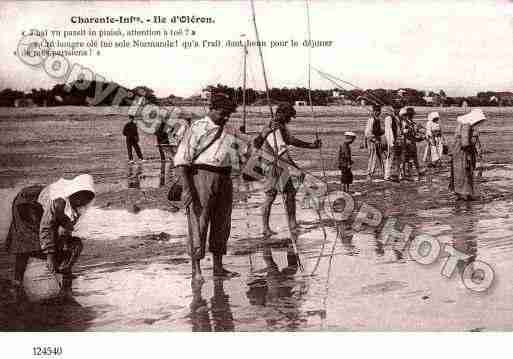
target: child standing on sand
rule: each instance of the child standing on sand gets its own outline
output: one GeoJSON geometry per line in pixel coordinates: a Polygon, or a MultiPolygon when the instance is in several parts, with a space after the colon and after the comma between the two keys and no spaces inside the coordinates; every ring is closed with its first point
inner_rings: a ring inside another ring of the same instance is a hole
{"type": "Polygon", "coordinates": [[[351,169],[353,162],[351,158],[351,152],[350,145],[354,140],[356,138],[356,134],[352,132],[345,132],[344,134],[345,138],[344,143],[340,146],[339,151],[338,160],[339,164],[339,168],[341,171],[341,183],[343,186],[343,192],[349,192],[349,186],[353,181],[353,175],[351,169]]]}

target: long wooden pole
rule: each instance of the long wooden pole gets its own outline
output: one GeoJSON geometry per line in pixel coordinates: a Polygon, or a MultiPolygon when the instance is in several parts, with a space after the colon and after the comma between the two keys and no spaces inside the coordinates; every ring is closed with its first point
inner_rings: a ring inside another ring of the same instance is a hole
{"type": "Polygon", "coordinates": [[[244,41],[243,52],[244,50],[243,59],[243,95],[242,93],[243,101],[243,127],[244,133],[247,133],[246,122],[246,85],[247,61],[247,46],[246,41],[244,41]]]}
{"type": "MultiPolygon", "coordinates": [[[[311,62],[311,34],[310,13],[309,0],[305,0],[306,4],[307,21],[308,43],[308,94],[311,112],[311,118],[315,125],[315,134],[316,140],[319,140],[319,132],[318,125],[315,118],[315,113],[314,111],[311,90],[311,67],[312,69],[311,62]]],[[[322,148],[319,146],[319,153],[323,178],[326,182],[326,170],[324,164],[322,152],[322,148]]]]}
{"type": "MultiPolygon", "coordinates": [[[[256,21],[256,14],[254,4],[254,0],[250,0],[252,13],[252,17],[258,49],[266,91],[266,98],[270,112],[271,116],[271,122],[274,118],[274,115],[272,107],[268,82],[266,72],[262,49],[259,35],[258,28],[256,21]]],[[[293,249],[297,258],[299,267],[301,271],[303,271],[303,267],[300,261],[296,240],[297,235],[290,226],[290,222],[287,218],[287,223],[289,231],[291,238],[293,249]]],[[[279,149],[277,143],[276,134],[276,130],[273,129],[273,140],[275,149],[274,154],[274,159],[273,170],[278,170],[278,153],[279,149]]],[[[282,203],[287,213],[287,209],[283,192],[281,196],[282,200],[282,203]]],[[[278,182],[277,185],[281,185],[278,182]]]]}

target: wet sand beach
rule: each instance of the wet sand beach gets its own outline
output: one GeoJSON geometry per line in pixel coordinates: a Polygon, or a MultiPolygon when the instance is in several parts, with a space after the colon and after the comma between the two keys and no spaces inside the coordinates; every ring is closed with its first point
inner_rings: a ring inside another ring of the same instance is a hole
{"type": "MultiPolygon", "coordinates": [[[[262,182],[243,183],[234,178],[235,197],[226,267],[241,273],[240,277],[224,280],[212,278],[212,263],[209,256],[202,262],[206,278],[204,286],[191,285],[190,262],[185,250],[186,227],[184,211],[175,212],[166,200],[167,185],[173,173],[170,163],[160,164],[154,136],[140,134],[143,152],[150,161],[132,165],[127,164],[125,147],[120,132],[126,118],[122,108],[67,108],[3,109],[0,113],[0,192],[5,206],[20,187],[34,183],[48,183],[62,176],[71,177],[81,173],[93,174],[97,185],[98,195],[92,208],[80,222],[76,234],[84,238],[84,252],[76,266],[72,299],[59,303],[15,304],[9,292],[13,258],[0,251],[0,330],[45,331],[132,331],[136,330],[193,331],[314,331],[435,330],[480,331],[511,330],[513,321],[511,266],[513,259],[513,207],[511,189],[513,181],[511,108],[485,109],[489,119],[481,129],[481,140],[486,149],[482,177],[479,182],[480,200],[468,203],[456,201],[448,189],[448,157],[439,173],[431,171],[419,181],[404,181],[398,184],[375,180],[371,185],[365,180],[366,152],[360,148],[360,136],[353,146],[355,182],[351,187],[356,209],[337,238],[337,224],[327,215],[306,207],[301,189],[297,197],[298,219],[302,229],[297,243],[304,271],[287,263],[287,248],[290,238],[281,201],[277,200],[273,206],[271,226],[279,233],[266,241],[261,235],[260,206],[263,200],[262,182]],[[354,218],[364,203],[378,209],[385,219],[396,218],[398,229],[411,225],[415,234],[425,233],[490,265],[494,272],[494,283],[488,291],[481,293],[470,291],[462,281],[460,266],[449,279],[441,274],[447,255],[442,253],[436,262],[425,266],[413,260],[408,252],[382,240],[378,227],[365,226],[358,232],[353,228],[354,218]]],[[[342,133],[350,129],[361,135],[367,115],[362,108],[316,108],[323,113],[318,119],[323,145],[323,167],[319,159],[319,151],[294,150],[292,156],[311,174],[322,177],[325,168],[331,194],[339,189],[335,160],[342,133]]],[[[291,131],[306,140],[314,139],[315,127],[305,109],[292,124],[291,131]]],[[[446,137],[451,142],[455,117],[461,109],[440,109],[446,137]]],[[[249,131],[254,130],[266,120],[255,109],[249,120],[249,131]]],[[[429,109],[419,109],[423,122],[429,109]]],[[[0,226],[5,229],[8,220],[1,217],[0,226]]],[[[241,120],[237,116],[232,122],[237,125],[241,120]]]]}

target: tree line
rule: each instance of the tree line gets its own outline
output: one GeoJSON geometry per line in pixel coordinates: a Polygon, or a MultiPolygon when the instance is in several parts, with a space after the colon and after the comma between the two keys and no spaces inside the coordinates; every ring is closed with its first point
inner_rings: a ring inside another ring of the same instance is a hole
{"type": "MultiPolygon", "coordinates": [[[[379,102],[386,105],[399,101],[406,106],[461,106],[465,104],[472,106],[513,106],[513,93],[488,91],[479,93],[475,96],[463,97],[448,97],[443,89],[436,92],[419,90],[411,88],[393,89],[368,89],[364,90],[356,89],[347,90],[343,89],[312,89],[310,94],[306,87],[282,88],[273,87],[269,91],[269,97],[273,103],[284,102],[294,103],[299,100],[310,106],[310,98],[314,106],[324,106],[332,104],[350,104],[354,105],[369,104],[379,102]]],[[[97,88],[104,89],[113,85],[126,91],[129,95],[118,104],[125,107],[130,105],[138,89],[144,89],[149,103],[173,105],[184,101],[186,99],[172,94],[164,98],[157,98],[152,89],[144,86],[129,89],[113,82],[103,83],[79,81],[68,86],[64,84],[58,84],[49,89],[32,89],[29,93],[8,88],[0,91],[0,107],[13,107],[17,101],[28,100],[36,106],[60,106],[64,105],[85,106],[89,105],[88,98],[94,98],[97,88]]],[[[207,86],[203,91],[211,93],[216,92],[225,93],[240,105],[243,101],[243,87],[232,87],[221,84],[207,86]]],[[[264,105],[268,102],[265,91],[247,88],[245,94],[246,105],[264,105]]],[[[97,105],[102,106],[111,106],[118,91],[112,91],[97,105]]],[[[192,96],[188,103],[204,102],[205,98],[201,96],[192,96]]]]}
{"type": "Polygon", "coordinates": [[[126,106],[130,105],[138,89],[145,89],[147,99],[151,103],[156,103],[157,99],[153,90],[145,86],[139,86],[133,89],[129,89],[113,82],[101,82],[80,80],[70,84],[57,84],[49,89],[33,89],[29,92],[25,92],[8,88],[0,91],[0,107],[11,107],[15,106],[16,102],[22,100],[26,101],[28,100],[36,106],[86,106],[90,105],[90,99],[95,98],[95,93],[100,89],[104,90],[110,87],[115,88],[97,105],[102,106],[111,106],[114,102],[119,89],[124,91],[129,95],[122,99],[119,105],[126,106]]]}

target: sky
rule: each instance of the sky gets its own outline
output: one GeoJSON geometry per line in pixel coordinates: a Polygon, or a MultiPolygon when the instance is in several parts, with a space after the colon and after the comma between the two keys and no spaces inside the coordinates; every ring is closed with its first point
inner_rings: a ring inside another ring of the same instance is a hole
{"type": "MultiPolygon", "coordinates": [[[[256,18],[261,40],[297,40],[301,45],[294,48],[262,48],[270,87],[308,87],[308,64],[364,88],[391,88],[410,87],[425,90],[443,90],[450,96],[468,96],[484,90],[498,90],[513,91],[513,1],[472,1],[466,0],[426,1],[313,1],[309,3],[311,36],[313,40],[333,41],[333,47],[313,48],[309,51],[302,43],[308,36],[306,1],[255,0],[256,18]]],[[[255,40],[250,1],[228,1],[159,1],[57,2],[3,1],[0,5],[0,21],[2,32],[0,38],[0,88],[10,87],[26,91],[32,88],[48,88],[58,83],[41,69],[28,66],[14,55],[23,31],[34,29],[78,30],[82,28],[105,29],[148,29],[150,24],[71,24],[70,17],[137,16],[143,17],[185,15],[208,16],[216,20],[214,24],[151,24],[152,29],[189,29],[197,31],[196,40],[240,40],[243,33],[248,40],[255,40]]],[[[69,61],[89,68],[106,78],[131,88],[142,84],[152,88],[159,97],[171,95],[188,96],[200,92],[206,85],[220,83],[232,86],[242,86],[242,48],[200,48],[191,49],[113,49],[102,49],[99,56],[70,57],[69,61]]],[[[263,89],[264,85],[257,47],[249,48],[246,86],[263,89]]],[[[310,74],[312,88],[334,88],[313,70],[310,74]]],[[[186,37],[171,37],[181,42],[186,37]]]]}

